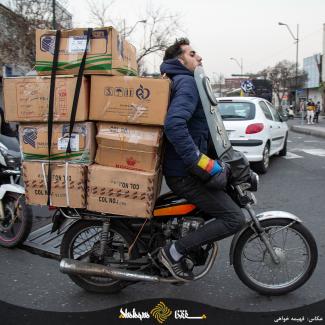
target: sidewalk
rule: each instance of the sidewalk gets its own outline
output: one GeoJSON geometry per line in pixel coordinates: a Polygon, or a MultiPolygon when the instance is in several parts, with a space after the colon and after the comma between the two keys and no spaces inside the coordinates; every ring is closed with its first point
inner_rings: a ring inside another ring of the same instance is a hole
{"type": "Polygon", "coordinates": [[[301,122],[301,118],[300,117],[296,117],[292,120],[288,120],[287,123],[291,131],[321,137],[325,138],[325,116],[321,115],[320,117],[319,115],[319,123],[312,125],[308,125],[306,120],[303,121],[303,125],[301,122]]]}

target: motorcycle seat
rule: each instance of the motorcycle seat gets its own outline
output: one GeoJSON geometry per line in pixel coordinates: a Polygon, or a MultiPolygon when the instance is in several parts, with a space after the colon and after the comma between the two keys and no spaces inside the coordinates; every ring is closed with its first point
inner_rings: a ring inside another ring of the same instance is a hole
{"type": "Polygon", "coordinates": [[[162,206],[168,205],[175,204],[175,205],[188,203],[187,202],[187,200],[183,198],[179,197],[171,191],[170,191],[158,197],[156,201],[155,208],[164,207],[162,206]]]}

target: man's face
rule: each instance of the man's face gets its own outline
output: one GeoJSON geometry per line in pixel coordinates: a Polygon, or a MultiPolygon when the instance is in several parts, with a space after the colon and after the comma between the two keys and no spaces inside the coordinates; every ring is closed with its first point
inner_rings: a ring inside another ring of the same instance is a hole
{"type": "Polygon", "coordinates": [[[181,47],[183,51],[183,52],[179,57],[179,61],[189,70],[193,72],[197,66],[202,65],[202,57],[201,57],[194,51],[190,45],[182,45],[181,47]]]}

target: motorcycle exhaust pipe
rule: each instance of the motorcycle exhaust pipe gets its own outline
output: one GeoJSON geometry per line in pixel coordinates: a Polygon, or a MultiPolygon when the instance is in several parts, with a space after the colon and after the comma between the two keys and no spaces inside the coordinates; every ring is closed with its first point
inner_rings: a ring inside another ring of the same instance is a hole
{"type": "Polygon", "coordinates": [[[118,280],[136,281],[157,282],[169,282],[167,283],[179,282],[179,280],[173,279],[168,279],[157,276],[152,276],[139,272],[127,270],[123,270],[107,266],[91,263],[83,262],[71,259],[63,258],[60,263],[60,271],[65,274],[74,275],[94,276],[101,277],[107,277],[118,280]]]}

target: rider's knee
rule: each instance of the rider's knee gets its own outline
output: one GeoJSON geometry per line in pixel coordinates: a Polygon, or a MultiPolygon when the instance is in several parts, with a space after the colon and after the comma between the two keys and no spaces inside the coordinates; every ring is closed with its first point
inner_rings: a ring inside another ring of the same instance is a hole
{"type": "Polygon", "coordinates": [[[245,224],[246,223],[246,219],[243,213],[239,213],[235,215],[233,215],[233,216],[229,221],[228,219],[227,225],[229,229],[230,229],[232,233],[238,232],[245,224]]]}

